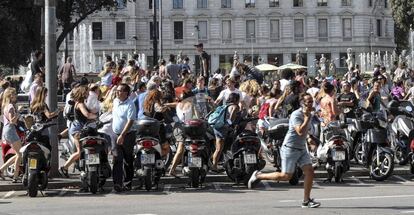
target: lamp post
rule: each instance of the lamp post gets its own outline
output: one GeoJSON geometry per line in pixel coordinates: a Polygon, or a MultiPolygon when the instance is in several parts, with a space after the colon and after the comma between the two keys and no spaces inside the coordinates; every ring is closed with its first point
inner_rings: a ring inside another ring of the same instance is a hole
{"type": "Polygon", "coordinates": [[[254,55],[253,42],[253,38],[254,34],[252,33],[250,33],[251,38],[250,43],[251,41],[251,65],[254,66],[254,55]]]}
{"type": "Polygon", "coordinates": [[[375,32],[371,31],[369,37],[370,50],[370,54],[371,54],[373,50],[372,46],[372,42],[374,33],[375,32]]]}

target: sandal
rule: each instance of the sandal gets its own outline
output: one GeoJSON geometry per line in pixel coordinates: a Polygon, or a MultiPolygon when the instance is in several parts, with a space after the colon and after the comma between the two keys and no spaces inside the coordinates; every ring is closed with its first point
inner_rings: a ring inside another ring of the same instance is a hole
{"type": "Polygon", "coordinates": [[[65,177],[68,178],[69,178],[68,170],[65,170],[64,167],[60,167],[59,170],[60,175],[65,177]]]}

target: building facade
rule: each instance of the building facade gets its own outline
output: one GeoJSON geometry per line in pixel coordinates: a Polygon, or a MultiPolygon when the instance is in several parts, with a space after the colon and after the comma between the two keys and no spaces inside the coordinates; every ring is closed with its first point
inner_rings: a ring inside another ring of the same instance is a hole
{"type": "MultiPolygon", "coordinates": [[[[307,66],[311,72],[322,54],[333,61],[340,68],[346,67],[345,61],[347,49],[351,48],[357,62],[359,54],[378,51],[391,53],[395,49],[394,36],[394,24],[388,0],[158,0],[155,4],[159,15],[159,4],[162,3],[162,57],[167,60],[169,54],[178,54],[180,50],[194,63],[194,67],[198,67],[198,56],[193,45],[199,42],[204,43],[204,47],[211,58],[211,66],[212,70],[219,68],[229,69],[232,63],[234,52],[237,51],[241,59],[252,59],[252,53],[255,64],[263,62],[280,65],[293,62],[297,53],[301,53],[301,64],[307,66]]],[[[116,52],[115,54],[132,52],[145,53],[148,58],[148,63],[152,62],[153,19],[152,0],[138,0],[134,3],[120,4],[117,10],[109,11],[100,11],[90,16],[84,23],[92,25],[93,35],[93,43],[96,54],[116,52]]]]}

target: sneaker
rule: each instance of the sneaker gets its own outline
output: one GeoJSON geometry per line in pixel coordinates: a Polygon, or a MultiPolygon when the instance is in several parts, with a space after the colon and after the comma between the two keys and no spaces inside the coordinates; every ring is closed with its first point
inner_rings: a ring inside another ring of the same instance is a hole
{"type": "Polygon", "coordinates": [[[303,202],[301,207],[304,208],[316,208],[320,206],[322,204],[319,202],[315,202],[314,199],[310,199],[306,202],[303,202]]]}
{"type": "Polygon", "coordinates": [[[65,167],[60,167],[59,170],[58,169],[60,175],[65,177],[68,178],[69,178],[69,176],[68,171],[63,168],[65,167]]]}
{"type": "Polygon", "coordinates": [[[255,187],[260,181],[261,180],[257,178],[257,176],[260,172],[257,170],[255,171],[254,171],[248,182],[248,189],[251,189],[255,187]]]}

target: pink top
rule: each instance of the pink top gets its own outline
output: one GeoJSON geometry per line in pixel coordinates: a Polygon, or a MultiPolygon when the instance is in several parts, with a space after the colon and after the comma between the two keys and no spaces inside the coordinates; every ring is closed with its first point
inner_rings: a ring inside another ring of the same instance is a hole
{"type": "Polygon", "coordinates": [[[13,112],[16,113],[15,106],[14,108],[13,104],[8,104],[5,108],[3,113],[3,117],[4,123],[5,125],[10,124],[11,124],[10,120],[8,119],[9,113],[13,112]]]}

